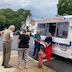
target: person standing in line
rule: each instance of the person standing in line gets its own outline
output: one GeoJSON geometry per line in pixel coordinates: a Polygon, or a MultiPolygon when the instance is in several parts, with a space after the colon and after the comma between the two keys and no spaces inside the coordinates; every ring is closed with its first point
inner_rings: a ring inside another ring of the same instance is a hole
{"type": "Polygon", "coordinates": [[[13,39],[13,31],[15,30],[15,26],[14,25],[10,25],[9,28],[4,31],[3,38],[3,59],[2,66],[4,66],[4,68],[10,68],[13,67],[9,65],[10,58],[11,52],[11,46],[13,39]]]}
{"type": "Polygon", "coordinates": [[[34,36],[34,42],[35,40],[34,49],[33,56],[38,56],[38,52],[40,51],[40,42],[41,38],[40,35],[40,31],[37,31],[35,35],[34,36]]]}
{"type": "Polygon", "coordinates": [[[28,68],[28,52],[29,52],[29,41],[30,41],[30,38],[28,34],[26,34],[26,29],[23,29],[23,33],[21,34],[20,35],[18,39],[18,68],[20,68],[21,69],[21,64],[22,64],[23,58],[25,62],[25,67],[26,69],[28,68]],[[24,55],[24,56],[23,55],[24,55]],[[23,57],[24,57],[24,58],[23,57]]]}
{"type": "Polygon", "coordinates": [[[45,37],[45,42],[46,46],[45,49],[46,59],[49,60],[50,60],[52,51],[52,37],[51,33],[48,33],[46,39],[45,37]]]}

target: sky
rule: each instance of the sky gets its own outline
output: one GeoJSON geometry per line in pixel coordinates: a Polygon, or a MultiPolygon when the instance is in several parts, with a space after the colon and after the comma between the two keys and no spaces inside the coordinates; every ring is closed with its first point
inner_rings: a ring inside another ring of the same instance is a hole
{"type": "Polygon", "coordinates": [[[8,8],[10,8],[14,10],[19,10],[17,9],[22,8],[28,10],[28,9],[31,10],[32,16],[33,18],[37,18],[44,17],[45,18],[46,16],[46,18],[50,17],[54,17],[57,13],[57,8],[58,0],[0,0],[0,9],[5,8],[3,9],[8,8]]]}

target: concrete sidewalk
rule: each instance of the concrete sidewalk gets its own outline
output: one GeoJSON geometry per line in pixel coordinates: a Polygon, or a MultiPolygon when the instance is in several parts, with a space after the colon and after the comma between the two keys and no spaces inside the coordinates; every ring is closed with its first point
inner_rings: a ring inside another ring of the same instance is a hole
{"type": "Polygon", "coordinates": [[[41,69],[37,67],[37,61],[30,57],[28,57],[29,59],[29,68],[27,69],[24,68],[24,62],[22,66],[23,68],[21,70],[17,68],[18,64],[18,60],[17,51],[12,51],[10,63],[10,65],[14,66],[11,68],[3,68],[5,67],[1,66],[2,62],[2,52],[0,52],[0,72],[56,72],[51,69],[45,66],[44,65],[42,69],[41,69]]]}

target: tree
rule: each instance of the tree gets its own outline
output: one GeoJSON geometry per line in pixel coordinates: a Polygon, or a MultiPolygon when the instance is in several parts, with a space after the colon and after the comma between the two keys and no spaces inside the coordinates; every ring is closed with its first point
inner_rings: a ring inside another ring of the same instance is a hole
{"type": "Polygon", "coordinates": [[[67,14],[71,15],[72,13],[72,0],[58,0],[58,6],[57,4],[58,12],[59,15],[67,14]]]}
{"type": "Polygon", "coordinates": [[[27,16],[31,16],[30,10],[26,10],[25,13],[25,18],[26,20],[27,16]]]}
{"type": "Polygon", "coordinates": [[[22,21],[25,21],[25,17],[23,15],[19,15],[19,19],[22,21]]]}
{"type": "Polygon", "coordinates": [[[5,16],[4,15],[0,15],[0,23],[2,30],[3,28],[6,24],[7,20],[5,16]]]}
{"type": "Polygon", "coordinates": [[[0,15],[4,15],[4,13],[5,13],[3,9],[0,10],[0,15]]]}
{"type": "Polygon", "coordinates": [[[26,22],[26,18],[29,14],[29,17],[31,15],[30,10],[26,10],[22,9],[21,8],[16,11],[13,10],[9,8],[5,9],[0,9],[0,26],[4,27],[8,27],[9,25],[14,24],[15,25],[17,30],[20,29],[22,22],[26,22]]]}
{"type": "Polygon", "coordinates": [[[19,18],[15,18],[12,20],[12,24],[14,24],[16,28],[16,30],[19,30],[21,26],[21,20],[19,18]]]}

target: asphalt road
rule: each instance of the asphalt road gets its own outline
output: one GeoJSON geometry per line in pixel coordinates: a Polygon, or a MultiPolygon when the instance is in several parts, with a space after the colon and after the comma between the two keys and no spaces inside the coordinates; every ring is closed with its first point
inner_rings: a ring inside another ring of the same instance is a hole
{"type": "MultiPolygon", "coordinates": [[[[53,59],[50,61],[46,61],[45,60],[44,65],[51,68],[57,72],[72,72],[72,60],[63,58],[58,56],[55,56],[54,59],[53,59]]],[[[18,50],[18,47],[17,42],[18,36],[14,36],[13,42],[12,45],[12,50],[18,50]]],[[[29,55],[32,57],[33,52],[34,48],[33,42],[33,38],[31,36],[30,41],[30,46],[29,51],[29,55]]],[[[0,37],[0,51],[2,51],[2,44],[3,40],[2,42],[2,37],[0,37]]]]}

